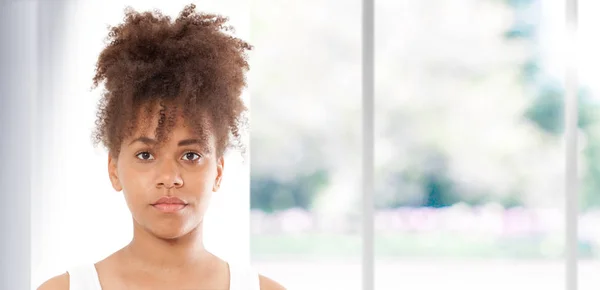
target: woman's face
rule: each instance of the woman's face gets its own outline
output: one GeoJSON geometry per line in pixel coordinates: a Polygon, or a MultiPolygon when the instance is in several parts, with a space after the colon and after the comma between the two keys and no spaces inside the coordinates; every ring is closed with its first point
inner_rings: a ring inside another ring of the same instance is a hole
{"type": "Polygon", "coordinates": [[[113,187],[118,191],[122,190],[136,225],[156,236],[165,239],[174,239],[185,235],[195,229],[202,221],[212,193],[219,189],[223,168],[223,159],[216,156],[215,139],[212,132],[207,132],[205,138],[192,134],[180,118],[170,134],[168,141],[157,148],[153,130],[158,122],[157,117],[148,130],[136,132],[123,141],[118,158],[109,157],[109,174],[113,187]]]}

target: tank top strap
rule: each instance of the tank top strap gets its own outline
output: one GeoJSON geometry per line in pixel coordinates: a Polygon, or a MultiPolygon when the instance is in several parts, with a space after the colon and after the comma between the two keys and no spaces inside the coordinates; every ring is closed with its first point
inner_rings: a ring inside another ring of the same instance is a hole
{"type": "Polygon", "coordinates": [[[70,290],[102,290],[101,287],[96,269],[94,264],[87,264],[74,267],[68,271],[70,283],[70,290]]]}
{"type": "Polygon", "coordinates": [[[254,268],[249,265],[237,264],[233,264],[229,263],[230,279],[230,290],[260,290],[260,285],[258,272],[254,268]]]}

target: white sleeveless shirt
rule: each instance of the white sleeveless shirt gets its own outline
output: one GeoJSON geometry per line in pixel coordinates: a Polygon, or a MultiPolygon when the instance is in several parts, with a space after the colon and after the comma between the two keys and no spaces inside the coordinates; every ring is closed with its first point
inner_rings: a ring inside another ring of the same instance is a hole
{"type": "MultiPolygon", "coordinates": [[[[70,290],[102,290],[96,269],[94,264],[82,265],[84,266],[75,267],[68,271],[70,279],[70,290]]],[[[229,264],[230,276],[230,286],[229,290],[260,290],[259,274],[250,267],[245,267],[229,264]]]]}

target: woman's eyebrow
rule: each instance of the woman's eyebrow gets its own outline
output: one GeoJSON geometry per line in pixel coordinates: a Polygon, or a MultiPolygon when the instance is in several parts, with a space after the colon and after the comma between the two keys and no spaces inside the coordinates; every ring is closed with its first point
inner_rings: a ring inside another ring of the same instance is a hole
{"type": "Polygon", "coordinates": [[[156,140],[145,136],[144,136],[137,138],[130,142],[129,145],[131,145],[136,142],[140,142],[149,145],[154,145],[158,143],[156,140]]]}
{"type": "Polygon", "coordinates": [[[201,146],[206,147],[207,144],[208,143],[201,139],[186,139],[178,142],[178,146],[184,146],[196,144],[201,146]]]}
{"type": "MultiPolygon", "coordinates": [[[[208,144],[208,140],[207,140],[203,138],[192,138],[190,139],[185,139],[178,142],[178,146],[198,145],[205,149],[206,150],[210,150],[210,148],[208,144]]],[[[152,138],[144,136],[141,136],[131,141],[129,145],[131,145],[137,142],[140,142],[150,146],[155,145],[159,142],[158,141],[152,138]]]]}

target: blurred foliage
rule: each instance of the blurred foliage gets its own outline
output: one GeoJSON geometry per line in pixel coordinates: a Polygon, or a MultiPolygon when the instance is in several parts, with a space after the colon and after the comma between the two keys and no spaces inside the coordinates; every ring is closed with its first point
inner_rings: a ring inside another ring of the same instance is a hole
{"type": "MultiPolygon", "coordinates": [[[[583,210],[600,207],[600,128],[600,124],[595,121],[592,124],[586,127],[585,134],[587,138],[583,154],[585,169],[583,176],[580,201],[580,205],[583,210]]],[[[597,105],[595,105],[588,108],[590,113],[595,112],[594,116],[599,116],[600,110],[597,105]]]]}
{"type": "MultiPolygon", "coordinates": [[[[497,202],[506,207],[555,204],[562,198],[563,167],[564,93],[560,80],[554,79],[545,72],[540,50],[539,0],[469,0],[466,6],[443,12],[432,26],[430,17],[422,17],[412,12],[428,13],[453,7],[443,0],[411,1],[411,8],[399,14],[393,7],[378,7],[376,81],[376,205],[379,209],[406,206],[446,207],[460,201],[470,204],[497,202]]],[[[333,13],[338,7],[332,3],[312,0],[298,4],[269,4],[270,10],[253,13],[253,44],[258,48],[251,57],[255,78],[251,76],[252,92],[251,207],[269,212],[294,207],[308,209],[344,206],[348,212],[360,208],[360,145],[361,127],[360,108],[360,26],[360,5],[349,5],[345,13],[333,13]],[[316,11],[309,2],[322,8],[316,11]],[[337,15],[334,22],[328,15],[337,15]],[[330,194],[335,198],[320,198],[330,194]]],[[[583,139],[582,162],[582,205],[585,209],[600,206],[600,109],[590,92],[580,90],[579,123],[583,139]]],[[[395,5],[392,0],[376,5],[395,5]]]]}
{"type": "MultiPolygon", "coordinates": [[[[545,75],[541,69],[541,60],[534,53],[521,65],[524,86],[533,87],[534,97],[524,116],[540,128],[539,129],[558,138],[563,138],[564,128],[565,93],[560,80],[553,79],[545,75]]],[[[600,106],[589,91],[585,87],[578,90],[578,127],[585,140],[583,155],[580,155],[580,162],[584,164],[580,206],[584,210],[600,207],[600,174],[599,155],[600,141],[597,137],[598,118],[600,111],[600,106]]],[[[504,35],[508,41],[526,41],[535,44],[537,40],[535,27],[523,24],[524,19],[517,18],[513,27],[504,35]]],[[[514,1],[507,1],[517,9],[526,9],[533,1],[514,1]]]]}
{"type": "MultiPolygon", "coordinates": [[[[555,84],[540,86],[538,94],[534,99],[531,105],[525,114],[528,119],[536,124],[542,130],[552,135],[561,136],[564,132],[564,90],[555,84]]],[[[585,130],[596,122],[597,106],[590,99],[589,95],[582,89],[578,96],[578,125],[580,129],[585,130]]]]}
{"type": "Polygon", "coordinates": [[[306,175],[298,176],[290,180],[286,181],[277,180],[271,176],[254,176],[251,185],[251,209],[260,209],[266,212],[270,212],[297,207],[304,209],[310,209],[316,193],[320,191],[327,182],[327,171],[320,170],[306,175]]]}

